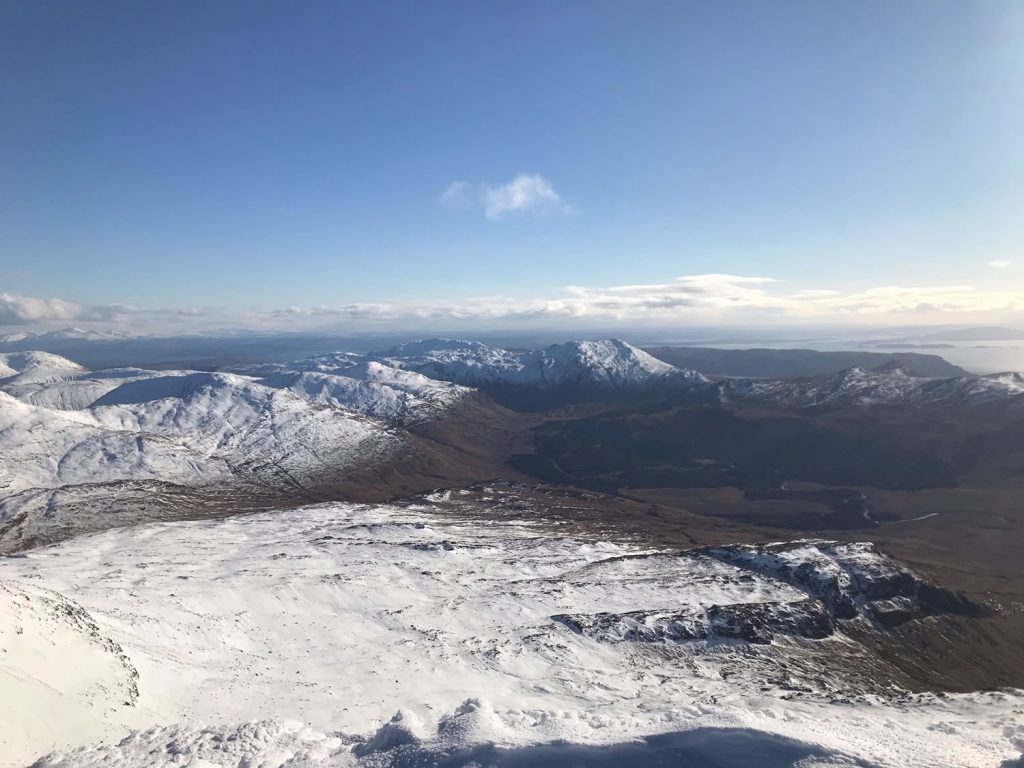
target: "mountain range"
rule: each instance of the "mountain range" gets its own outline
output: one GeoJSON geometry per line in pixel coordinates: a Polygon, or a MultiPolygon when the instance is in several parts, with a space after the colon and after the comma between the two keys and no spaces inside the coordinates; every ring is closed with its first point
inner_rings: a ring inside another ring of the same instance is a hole
{"type": "Polygon", "coordinates": [[[214,489],[220,499],[246,493],[300,499],[333,498],[338,485],[390,487],[388,476],[408,478],[408,490],[451,479],[452,472],[499,472],[505,455],[513,471],[606,490],[624,485],[771,484],[775,472],[824,482],[926,485],[954,482],[958,474],[945,451],[933,452],[912,435],[884,436],[894,427],[870,416],[859,429],[874,429],[873,437],[855,437],[842,421],[817,415],[824,409],[843,414],[893,406],[920,411],[1020,413],[1024,382],[1019,374],[931,379],[912,375],[896,366],[793,379],[711,379],[692,370],[676,368],[621,340],[568,342],[530,351],[507,350],[469,341],[429,339],[370,354],[335,353],[279,364],[248,364],[221,371],[159,371],[131,368],[90,371],[70,360],[44,352],[0,353],[0,433],[6,449],[0,459],[0,541],[12,546],[120,523],[160,502],[161,509],[182,506],[174,497],[214,489]],[[591,416],[547,425],[515,439],[537,416],[514,417],[505,406],[529,413],[581,405],[596,410],[591,416]],[[619,427],[615,409],[643,407],[619,427]],[[750,451],[762,441],[783,439],[768,453],[750,451]],[[598,481],[595,470],[617,466],[616,473],[598,481]],[[842,447],[843,460],[830,459],[828,446],[842,447]],[[771,420],[751,416],[758,409],[774,413],[771,420]]]}
{"type": "Polygon", "coordinates": [[[1007,743],[1020,703],[1015,693],[985,694],[978,689],[1024,682],[1020,653],[1019,478],[1024,468],[1024,379],[1019,375],[923,377],[897,363],[790,378],[716,377],[674,366],[622,340],[570,341],[535,350],[506,349],[471,341],[427,339],[372,352],[341,351],[284,361],[225,361],[215,370],[86,367],[50,352],[0,353],[0,608],[9,618],[0,635],[0,753],[47,766],[207,764],[245,760],[403,768],[419,765],[515,765],[518,759],[581,759],[567,743],[601,744],[628,764],[670,764],[695,756],[739,766],[770,753],[791,766],[876,765],[989,765],[1014,756],[1007,743]],[[272,719],[282,713],[301,718],[303,727],[272,719]]]}

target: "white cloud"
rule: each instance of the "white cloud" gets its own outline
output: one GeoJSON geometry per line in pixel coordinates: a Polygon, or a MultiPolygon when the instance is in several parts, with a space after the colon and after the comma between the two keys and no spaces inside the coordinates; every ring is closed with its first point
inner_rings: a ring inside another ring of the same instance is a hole
{"type": "Polygon", "coordinates": [[[103,305],[84,307],[76,303],[58,298],[39,298],[4,292],[0,296],[0,326],[18,326],[51,322],[86,321],[119,321],[134,313],[134,308],[123,305],[103,305]]]}
{"type": "Polygon", "coordinates": [[[0,294],[0,325],[18,325],[51,320],[65,321],[78,319],[82,310],[80,306],[71,302],[55,298],[45,299],[4,292],[0,294]]]}
{"type": "Polygon", "coordinates": [[[997,269],[1004,269],[1008,268],[1012,266],[1012,262],[1008,260],[999,259],[988,262],[988,266],[997,269]]]}
{"type": "Polygon", "coordinates": [[[31,326],[46,330],[60,323],[92,323],[103,329],[119,326],[137,333],[167,334],[244,328],[263,331],[331,329],[360,330],[411,330],[533,326],[549,328],[620,325],[664,326],[688,323],[747,325],[813,322],[880,323],[1021,322],[1024,318],[1024,290],[983,290],[967,285],[937,286],[883,286],[854,291],[827,289],[792,289],[770,277],[717,274],[686,275],[664,283],[631,284],[606,287],[569,286],[550,295],[524,298],[492,296],[456,301],[386,301],[242,311],[219,308],[186,308],[142,310],[120,305],[84,306],[60,299],[41,299],[6,293],[0,294],[0,325],[31,326]]]}
{"type": "Polygon", "coordinates": [[[454,207],[481,209],[488,219],[495,220],[512,215],[560,215],[569,213],[571,209],[546,178],[538,174],[520,174],[505,184],[473,183],[462,181],[453,181],[441,196],[441,203],[454,207]]]}
{"type": "Polygon", "coordinates": [[[259,314],[260,322],[272,324],[288,317],[310,323],[342,322],[382,327],[450,327],[462,324],[498,325],[534,322],[538,324],[578,323],[668,324],[682,322],[722,323],[793,322],[944,322],[977,320],[981,315],[1024,313],[1024,291],[983,291],[970,286],[945,286],[923,287],[883,286],[860,291],[822,289],[790,291],[773,278],[720,274],[682,276],[670,282],[597,287],[568,286],[559,295],[521,299],[506,297],[487,297],[461,301],[366,303],[275,311],[259,314]]]}

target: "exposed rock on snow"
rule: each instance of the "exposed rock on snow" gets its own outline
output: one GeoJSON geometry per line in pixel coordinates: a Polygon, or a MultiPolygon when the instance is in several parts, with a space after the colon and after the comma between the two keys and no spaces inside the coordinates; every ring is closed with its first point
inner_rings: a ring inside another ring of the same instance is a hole
{"type": "Polygon", "coordinates": [[[939,612],[981,616],[988,609],[965,598],[924,581],[883,554],[871,543],[844,543],[813,540],[753,546],[715,547],[704,550],[708,555],[790,584],[821,600],[831,616],[840,619],[851,619],[861,616],[878,619],[884,626],[892,626],[915,617],[939,612]]]}
{"type": "Polygon", "coordinates": [[[633,611],[620,614],[603,613],[591,615],[558,614],[552,618],[573,630],[603,642],[639,642],[648,643],[700,641],[733,639],[759,644],[768,644],[779,634],[820,640],[834,634],[834,621],[821,601],[815,598],[784,602],[741,603],[726,605],[713,605],[705,610],[691,610],[676,612],[652,611],[633,611]]]}

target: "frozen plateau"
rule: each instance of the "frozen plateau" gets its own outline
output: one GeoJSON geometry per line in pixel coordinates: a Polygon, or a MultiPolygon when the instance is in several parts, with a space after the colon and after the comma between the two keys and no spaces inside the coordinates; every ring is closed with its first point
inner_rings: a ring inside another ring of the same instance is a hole
{"type": "Polygon", "coordinates": [[[751,408],[871,407],[902,404],[1017,407],[1024,385],[1018,375],[927,380],[897,368],[785,380],[717,380],[669,365],[622,341],[570,342],[526,353],[451,340],[428,340],[369,355],[338,353],[287,363],[245,364],[218,371],[119,369],[91,371],[55,354],[27,352],[0,354],[0,766],[114,766],[419,768],[429,766],[792,766],[796,768],[1011,768],[1024,766],[1024,692],[1008,687],[953,693],[908,688],[898,669],[894,628],[942,633],[994,610],[916,572],[871,542],[816,535],[675,547],[655,546],[638,534],[549,514],[598,496],[571,488],[538,492],[521,478],[489,480],[411,493],[395,478],[415,465],[424,488],[470,454],[444,428],[510,419],[506,407],[531,398],[581,408],[643,394],[697,405],[739,403],[751,408]],[[379,500],[355,502],[353,488],[371,488],[379,500]]]}

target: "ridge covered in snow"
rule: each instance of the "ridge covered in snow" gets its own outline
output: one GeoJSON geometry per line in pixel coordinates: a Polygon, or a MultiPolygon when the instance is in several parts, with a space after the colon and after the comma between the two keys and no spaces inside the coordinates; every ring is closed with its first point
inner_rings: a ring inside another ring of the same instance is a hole
{"type": "Polygon", "coordinates": [[[22,529],[44,534],[47,526],[75,526],[73,504],[87,503],[93,508],[103,507],[103,497],[125,505],[148,493],[146,482],[195,488],[241,486],[300,490],[322,479],[333,482],[354,470],[382,465],[407,449],[405,434],[395,428],[438,417],[472,390],[378,363],[347,360],[343,370],[282,372],[260,380],[244,375],[190,371],[153,371],[131,368],[92,372],[64,358],[44,352],[0,354],[0,526],[17,520],[22,529]]]}
{"type": "Polygon", "coordinates": [[[827,405],[864,406],[898,404],[964,406],[1013,401],[1024,392],[1024,377],[1019,372],[937,379],[922,378],[895,365],[872,370],[853,368],[827,375],[792,379],[728,379],[715,383],[696,371],[674,367],[623,341],[573,341],[525,352],[510,351],[470,340],[430,339],[404,344],[369,358],[381,360],[393,367],[414,370],[429,377],[488,389],[548,390],[568,387],[600,393],[655,391],[660,394],[707,394],[715,392],[722,402],[760,402],[774,407],[793,408],[827,405]]]}
{"type": "Polygon", "coordinates": [[[515,352],[488,346],[478,342],[438,339],[429,339],[399,346],[382,355],[382,359],[396,366],[417,371],[431,377],[474,386],[493,385],[546,388],[573,385],[590,385],[612,389],[624,389],[662,383],[690,386],[706,385],[709,381],[697,372],[678,369],[621,340],[587,341],[572,341],[526,352],[515,352]]]}
{"type": "Polygon", "coordinates": [[[51,353],[35,351],[0,353],[0,386],[12,386],[21,384],[42,383],[53,381],[84,373],[86,369],[72,361],[51,353]]]}
{"type": "Polygon", "coordinates": [[[372,361],[363,361],[348,366],[323,370],[285,370],[259,380],[261,384],[280,389],[287,389],[313,401],[351,409],[363,414],[391,422],[408,425],[437,416],[471,392],[469,388],[447,382],[437,381],[415,372],[400,369],[372,361]]]}
{"type": "Polygon", "coordinates": [[[84,410],[59,410],[20,402],[6,393],[0,393],[0,436],[6,449],[0,459],[0,491],[11,494],[28,489],[132,480],[157,480],[187,484],[220,481],[246,475],[302,477],[318,470],[351,465],[358,455],[382,456],[401,442],[384,426],[342,409],[320,405],[286,391],[270,388],[230,374],[184,373],[132,379],[106,392],[84,410]]]}

